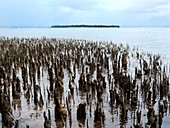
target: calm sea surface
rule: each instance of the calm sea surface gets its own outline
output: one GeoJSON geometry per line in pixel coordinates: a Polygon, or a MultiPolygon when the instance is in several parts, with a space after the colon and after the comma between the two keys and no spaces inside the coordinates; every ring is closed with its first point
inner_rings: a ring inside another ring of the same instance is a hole
{"type": "Polygon", "coordinates": [[[136,47],[145,52],[150,52],[156,54],[161,54],[161,56],[165,57],[170,60],[170,28],[51,28],[4,28],[0,28],[0,36],[15,37],[36,37],[40,38],[44,36],[46,37],[61,38],[68,38],[81,39],[96,40],[107,41],[111,41],[117,44],[121,43],[125,45],[128,44],[131,48],[136,47]]]}

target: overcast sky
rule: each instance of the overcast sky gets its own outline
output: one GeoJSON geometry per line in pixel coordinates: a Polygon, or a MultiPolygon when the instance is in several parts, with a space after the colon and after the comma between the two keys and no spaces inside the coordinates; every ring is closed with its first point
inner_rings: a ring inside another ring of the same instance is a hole
{"type": "Polygon", "coordinates": [[[1,0],[0,11],[0,26],[50,26],[56,24],[117,24],[121,26],[170,26],[170,0],[1,0]]]}

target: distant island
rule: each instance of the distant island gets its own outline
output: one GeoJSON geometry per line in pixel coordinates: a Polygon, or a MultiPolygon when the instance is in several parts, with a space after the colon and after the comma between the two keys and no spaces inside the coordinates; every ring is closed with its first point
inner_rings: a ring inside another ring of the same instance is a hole
{"type": "Polygon", "coordinates": [[[117,25],[54,25],[50,27],[53,28],[78,28],[82,27],[87,28],[118,28],[121,26],[117,25]]]}

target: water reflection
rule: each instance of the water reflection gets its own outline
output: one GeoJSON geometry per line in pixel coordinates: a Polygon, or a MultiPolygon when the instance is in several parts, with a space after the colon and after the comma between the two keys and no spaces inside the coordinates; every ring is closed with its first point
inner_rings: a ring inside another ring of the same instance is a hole
{"type": "Polygon", "coordinates": [[[84,40],[49,39],[45,38],[39,39],[13,39],[1,38],[1,47],[0,72],[1,70],[0,79],[0,92],[1,96],[0,103],[3,125],[10,126],[33,127],[86,127],[108,127],[117,126],[123,127],[127,126],[142,127],[146,125],[153,127],[157,125],[162,126],[164,117],[167,116],[168,109],[169,85],[169,78],[168,73],[169,69],[163,64],[159,55],[143,54],[136,50],[130,50],[129,47],[124,47],[121,45],[116,45],[111,42],[92,42],[84,40]]]}

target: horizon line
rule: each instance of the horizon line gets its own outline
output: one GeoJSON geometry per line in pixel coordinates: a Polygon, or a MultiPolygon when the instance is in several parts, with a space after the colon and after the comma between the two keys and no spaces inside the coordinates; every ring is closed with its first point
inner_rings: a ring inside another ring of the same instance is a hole
{"type": "MultiPolygon", "coordinates": [[[[52,28],[52,26],[67,26],[68,24],[63,25],[61,24],[59,25],[45,26],[46,25],[42,26],[0,26],[0,28],[15,28],[13,29],[17,28],[15,29],[20,28],[52,28]]],[[[141,27],[145,28],[143,27],[150,28],[148,27],[153,28],[158,28],[156,27],[161,28],[167,28],[165,27],[169,28],[170,26],[146,26],[148,25],[144,26],[132,26],[128,25],[130,26],[126,25],[128,26],[124,25],[126,26],[120,26],[120,28],[143,28],[141,27]]],[[[71,24],[74,25],[89,25],[89,24],[71,24]]],[[[96,26],[99,25],[103,25],[103,24],[95,24],[96,26]]],[[[108,24],[105,25],[105,23],[104,26],[111,26],[112,25],[106,25],[108,24]]],[[[117,26],[118,25],[114,25],[112,26],[117,26]]],[[[91,25],[93,24],[90,24],[90,26],[91,25]]]]}

